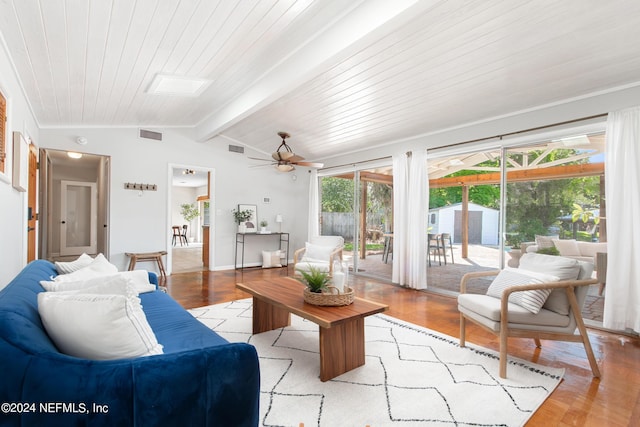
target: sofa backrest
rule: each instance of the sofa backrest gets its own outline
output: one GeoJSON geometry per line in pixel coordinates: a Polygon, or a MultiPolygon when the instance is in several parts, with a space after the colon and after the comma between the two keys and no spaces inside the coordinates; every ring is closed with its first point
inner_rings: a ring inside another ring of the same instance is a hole
{"type": "Polygon", "coordinates": [[[44,260],[37,260],[32,262],[27,266],[4,288],[0,292],[0,335],[1,339],[22,350],[30,353],[59,352],[48,336],[41,321],[37,304],[37,294],[44,291],[39,282],[43,280],[49,280],[57,275],[54,264],[44,260]]]}
{"type": "Polygon", "coordinates": [[[581,256],[586,257],[595,257],[596,253],[601,252],[607,252],[607,242],[588,242],[578,241],[577,243],[581,256]]]}

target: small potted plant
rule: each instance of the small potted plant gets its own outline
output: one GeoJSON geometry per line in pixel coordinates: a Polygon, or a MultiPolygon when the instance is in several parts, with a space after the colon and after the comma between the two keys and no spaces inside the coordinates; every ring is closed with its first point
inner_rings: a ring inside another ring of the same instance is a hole
{"type": "Polygon", "coordinates": [[[242,233],[246,232],[246,227],[245,222],[249,220],[250,219],[252,215],[252,211],[247,209],[248,210],[235,210],[235,208],[232,212],[236,221],[238,224],[238,232],[242,233]]]}
{"type": "Polygon", "coordinates": [[[315,267],[310,267],[308,272],[304,271],[300,271],[302,278],[297,279],[301,282],[306,285],[310,292],[315,293],[322,293],[322,291],[327,289],[327,284],[329,283],[330,279],[328,272],[323,271],[315,267]]]}
{"type": "Polygon", "coordinates": [[[262,220],[261,222],[260,220],[260,228],[261,226],[260,232],[262,233],[266,233],[267,231],[268,222],[266,220],[262,220]]]}

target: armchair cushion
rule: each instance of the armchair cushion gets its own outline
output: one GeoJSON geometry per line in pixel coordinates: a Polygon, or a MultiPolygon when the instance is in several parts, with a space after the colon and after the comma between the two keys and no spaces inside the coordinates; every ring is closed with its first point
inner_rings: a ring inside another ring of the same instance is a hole
{"type": "MultiPolygon", "coordinates": [[[[500,299],[504,290],[512,286],[530,284],[538,284],[558,281],[558,277],[540,273],[506,267],[506,268],[499,273],[487,290],[487,295],[495,298],[500,299]]],[[[551,292],[549,289],[539,289],[537,290],[530,290],[512,293],[509,297],[509,303],[515,304],[524,308],[534,314],[538,313],[551,292]]]]}
{"type": "MultiPolygon", "coordinates": [[[[555,276],[560,280],[576,280],[581,272],[580,262],[574,259],[557,256],[549,256],[533,253],[527,253],[520,258],[519,269],[534,272],[544,271],[547,274],[555,276]]],[[[550,294],[542,307],[562,315],[569,315],[569,302],[567,298],[566,293],[563,289],[555,289],[550,294]]]]}
{"type": "Polygon", "coordinates": [[[553,248],[554,246],[553,240],[555,239],[559,239],[558,235],[549,236],[535,235],[535,240],[538,247],[538,249],[549,248],[553,248]]]}
{"type": "Polygon", "coordinates": [[[305,242],[305,252],[300,262],[325,263],[331,263],[331,255],[335,248],[331,246],[322,246],[308,242],[305,242]]]}
{"type": "MultiPolygon", "coordinates": [[[[458,297],[458,309],[464,314],[469,315],[475,319],[480,320],[483,325],[496,332],[500,330],[501,300],[487,295],[471,294],[460,294],[458,297]]],[[[528,328],[526,326],[566,328],[570,323],[570,317],[542,308],[536,315],[523,307],[509,302],[508,304],[509,320],[510,327],[528,328]]]]}

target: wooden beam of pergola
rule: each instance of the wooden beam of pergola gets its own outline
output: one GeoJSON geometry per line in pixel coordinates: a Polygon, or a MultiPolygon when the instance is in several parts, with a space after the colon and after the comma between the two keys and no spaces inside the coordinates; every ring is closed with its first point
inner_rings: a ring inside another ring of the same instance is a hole
{"type": "MultiPolygon", "coordinates": [[[[542,168],[513,170],[507,171],[507,182],[531,181],[540,180],[563,179],[600,175],[604,175],[604,163],[597,163],[593,164],[565,165],[542,168]]],[[[436,188],[481,185],[494,185],[500,183],[500,172],[480,174],[433,179],[429,181],[429,188],[436,188]]]]}

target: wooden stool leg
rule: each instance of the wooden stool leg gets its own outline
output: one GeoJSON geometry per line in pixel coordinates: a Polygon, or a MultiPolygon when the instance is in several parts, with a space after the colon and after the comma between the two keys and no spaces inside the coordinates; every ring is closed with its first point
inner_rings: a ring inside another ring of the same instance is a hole
{"type": "Polygon", "coordinates": [[[137,257],[134,255],[132,255],[131,258],[128,269],[130,271],[134,270],[137,261],[137,257]]]}
{"type": "Polygon", "coordinates": [[[163,264],[162,256],[160,255],[161,256],[157,256],[156,259],[157,264],[160,274],[162,277],[166,277],[166,273],[163,264]]]}

